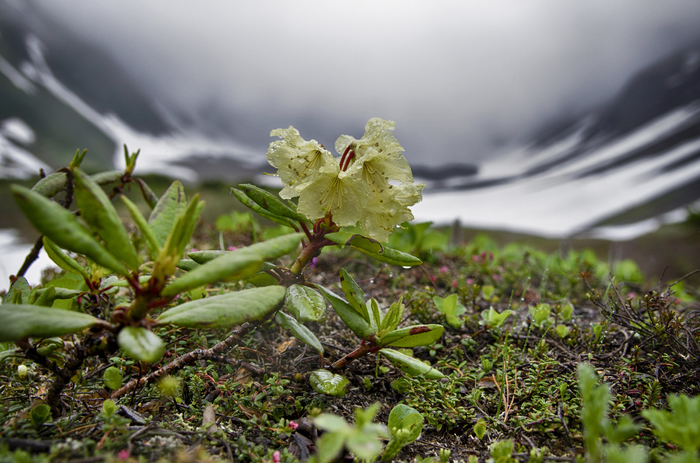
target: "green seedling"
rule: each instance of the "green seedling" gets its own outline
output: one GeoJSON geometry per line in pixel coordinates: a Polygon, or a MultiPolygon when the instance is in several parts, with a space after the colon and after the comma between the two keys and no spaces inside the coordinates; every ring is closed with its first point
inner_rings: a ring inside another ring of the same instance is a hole
{"type": "Polygon", "coordinates": [[[514,313],[512,310],[508,309],[503,311],[504,312],[498,313],[492,306],[488,310],[481,313],[482,319],[479,323],[490,329],[499,328],[505,321],[508,317],[514,313]]]}
{"type": "Polygon", "coordinates": [[[105,418],[111,418],[117,410],[117,406],[115,402],[110,399],[106,399],[108,400],[105,400],[102,407],[102,412],[105,418]]]}
{"type": "Polygon", "coordinates": [[[315,426],[325,431],[316,442],[317,453],[308,461],[320,463],[328,463],[336,459],[344,448],[353,453],[357,459],[368,461],[374,461],[382,451],[383,445],[381,439],[389,436],[385,425],[372,422],[380,407],[380,403],[375,403],[365,410],[355,409],[355,421],[354,425],[348,423],[341,417],[330,414],[322,414],[313,419],[315,426]]]}
{"type": "Polygon", "coordinates": [[[578,380],[583,405],[581,413],[581,420],[584,428],[583,437],[586,454],[586,460],[590,463],[609,461],[623,462],[625,461],[646,462],[646,453],[641,446],[621,446],[624,441],[636,435],[642,427],[634,423],[629,417],[625,416],[619,419],[616,426],[611,423],[608,416],[610,406],[611,394],[607,384],[597,385],[597,375],[590,365],[582,363],[578,368],[578,380]],[[604,437],[608,443],[602,442],[604,437]]]}
{"type": "Polygon", "coordinates": [[[562,339],[566,338],[571,331],[571,329],[565,325],[561,324],[556,326],[556,331],[557,335],[562,339]]]}
{"type": "Polygon", "coordinates": [[[692,398],[682,394],[668,396],[667,401],[671,411],[650,409],[642,411],[642,416],[651,422],[655,429],[655,434],[664,440],[680,446],[687,454],[696,455],[700,447],[700,423],[697,419],[700,415],[700,397],[692,398]]]}
{"type": "Polygon", "coordinates": [[[538,304],[534,307],[530,307],[529,311],[533,321],[535,325],[541,328],[547,327],[552,324],[552,319],[550,318],[551,308],[549,304],[538,304]]]}
{"type": "Polygon", "coordinates": [[[447,323],[454,328],[457,329],[461,328],[463,321],[458,317],[466,312],[466,308],[458,302],[458,298],[457,294],[452,294],[443,299],[438,296],[433,297],[433,300],[438,310],[445,315],[447,323]]]}
{"type": "Polygon", "coordinates": [[[483,440],[487,430],[487,427],[485,421],[481,418],[474,426],[473,430],[475,434],[479,440],[483,440]]]}
{"type": "Polygon", "coordinates": [[[432,222],[425,222],[414,224],[405,222],[389,237],[389,246],[403,252],[421,255],[437,251],[444,251],[448,246],[450,239],[450,230],[438,231],[431,227],[432,222]]]}
{"type": "Polygon", "coordinates": [[[107,368],[103,374],[103,382],[106,387],[113,390],[118,390],[122,386],[123,376],[121,369],[113,366],[107,368]]]}
{"type": "Polygon", "coordinates": [[[510,438],[505,440],[501,440],[494,443],[489,446],[490,457],[487,461],[487,463],[517,463],[518,459],[511,457],[514,450],[514,443],[510,438]]]}
{"type": "Polygon", "coordinates": [[[484,300],[489,301],[492,297],[494,294],[495,290],[494,286],[490,285],[484,285],[481,290],[482,298],[483,296],[484,300]]]}
{"type": "Polygon", "coordinates": [[[565,304],[567,305],[562,306],[560,310],[560,316],[563,322],[564,321],[568,321],[572,319],[574,311],[573,305],[569,304],[565,304]]]}
{"type": "Polygon", "coordinates": [[[382,461],[391,461],[400,451],[405,446],[418,439],[421,433],[424,421],[423,417],[418,411],[411,407],[403,404],[399,404],[393,408],[389,415],[388,424],[390,439],[382,456],[382,461]]]}

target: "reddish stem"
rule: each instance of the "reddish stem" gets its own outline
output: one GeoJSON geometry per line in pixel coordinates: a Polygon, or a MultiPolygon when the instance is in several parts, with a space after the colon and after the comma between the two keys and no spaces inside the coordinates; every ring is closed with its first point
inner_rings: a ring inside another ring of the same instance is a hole
{"type": "Polygon", "coordinates": [[[368,354],[373,350],[374,346],[372,346],[363,342],[359,347],[331,365],[337,369],[341,369],[345,367],[349,363],[368,354]]]}

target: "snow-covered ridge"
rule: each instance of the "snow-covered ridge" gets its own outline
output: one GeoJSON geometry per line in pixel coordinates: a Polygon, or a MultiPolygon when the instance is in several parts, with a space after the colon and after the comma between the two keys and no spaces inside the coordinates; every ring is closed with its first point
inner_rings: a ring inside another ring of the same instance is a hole
{"type": "MultiPolygon", "coordinates": [[[[132,150],[140,149],[144,154],[139,160],[139,173],[156,173],[194,182],[198,180],[197,170],[177,165],[177,161],[196,155],[232,158],[244,165],[259,164],[264,154],[232,139],[213,139],[196,131],[183,129],[164,135],[154,135],[136,130],[114,114],[103,114],[98,112],[56,78],[45,58],[45,47],[37,37],[30,35],[25,42],[30,60],[20,66],[21,71],[16,70],[3,58],[0,62],[0,71],[4,74],[19,88],[29,93],[38,86],[45,88],[61,101],[93,124],[115,142],[114,164],[115,168],[124,168],[123,147],[124,143],[132,150]]],[[[27,167],[35,168],[35,163],[29,163],[27,167]]]]}
{"type": "Polygon", "coordinates": [[[508,172],[509,177],[497,184],[480,188],[460,190],[458,186],[452,190],[424,194],[424,200],[413,208],[417,220],[444,224],[457,219],[466,227],[509,230],[555,238],[585,235],[620,240],[629,239],[651,231],[650,226],[685,219],[685,212],[682,208],[660,218],[620,227],[607,227],[595,229],[596,224],[687,185],[700,184],[700,138],[691,138],[637,158],[630,159],[621,167],[615,165],[616,161],[661,140],[698,121],[698,108],[693,104],[662,116],[632,132],[587,150],[568,161],[538,172],[537,165],[562,157],[572,150],[577,149],[582,141],[580,131],[529,157],[526,149],[482,166],[476,181],[483,181],[495,176],[504,179],[503,173],[508,172]],[[594,170],[595,175],[587,175],[594,170]]]}

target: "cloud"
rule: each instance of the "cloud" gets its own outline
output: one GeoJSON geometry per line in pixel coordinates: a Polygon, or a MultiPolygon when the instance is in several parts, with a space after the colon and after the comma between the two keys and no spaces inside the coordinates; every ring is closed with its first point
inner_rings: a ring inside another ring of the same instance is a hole
{"type": "Polygon", "coordinates": [[[191,2],[184,0],[93,2],[37,0],[34,5],[42,12],[113,55],[167,107],[195,115],[206,113],[212,104],[242,120],[250,114],[248,138],[265,146],[271,127],[297,125],[304,135],[331,146],[339,132],[360,136],[365,121],[374,115],[397,121],[397,133],[411,161],[436,158],[453,161],[480,161],[493,152],[495,143],[512,144],[563,108],[578,109],[601,102],[615,93],[632,73],[694,38],[700,17],[700,4],[695,0],[591,0],[584,2],[563,2],[558,0],[470,2],[458,1],[336,1],[191,2]],[[321,133],[304,133],[316,127],[321,133]]]}

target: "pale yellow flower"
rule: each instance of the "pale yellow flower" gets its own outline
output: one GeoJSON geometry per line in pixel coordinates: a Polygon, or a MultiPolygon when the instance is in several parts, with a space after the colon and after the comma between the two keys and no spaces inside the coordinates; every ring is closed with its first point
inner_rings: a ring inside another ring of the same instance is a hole
{"type": "Polygon", "coordinates": [[[333,166],[329,165],[321,169],[312,184],[306,186],[300,194],[297,211],[312,220],[324,217],[327,213],[331,213],[333,222],[340,226],[354,226],[362,215],[364,206],[367,202],[368,194],[367,186],[352,168],[345,172],[340,171],[337,165],[333,166]]]}
{"type": "Polygon", "coordinates": [[[421,192],[425,184],[404,183],[399,185],[388,185],[385,191],[380,194],[370,194],[370,199],[360,220],[360,225],[368,237],[384,243],[399,224],[415,219],[408,207],[417,203],[422,199],[421,192]]]}
{"type": "Polygon", "coordinates": [[[409,208],[421,200],[421,194],[424,184],[414,185],[410,167],[402,153],[403,149],[393,134],[394,122],[373,117],[366,125],[366,134],[359,140],[347,135],[339,136],[334,147],[342,156],[338,160],[314,140],[305,141],[294,128],[273,130],[271,134],[284,138],[271,144],[266,157],[271,165],[276,168],[285,186],[280,193],[281,198],[289,199],[299,196],[297,211],[311,220],[319,219],[329,215],[337,226],[352,226],[358,223],[366,235],[379,241],[386,241],[396,226],[403,222],[412,220],[413,216],[409,208]]]}
{"type": "Polygon", "coordinates": [[[338,162],[331,153],[324,149],[319,143],[314,140],[307,141],[302,138],[297,130],[291,126],[287,129],[276,129],[271,132],[271,136],[278,136],[285,139],[271,143],[267,153],[268,162],[274,167],[278,169],[278,174],[285,186],[280,193],[280,198],[289,199],[297,196],[309,185],[316,181],[322,170],[338,166],[338,162]]]}
{"type": "Polygon", "coordinates": [[[401,152],[405,151],[392,132],[396,123],[378,118],[371,118],[365,126],[366,131],[362,138],[358,140],[348,135],[342,135],[336,140],[335,147],[338,154],[344,154],[348,147],[355,153],[354,158],[350,161],[350,165],[357,162],[371,163],[373,169],[388,179],[400,182],[412,182],[413,178],[409,164],[401,152]]]}

